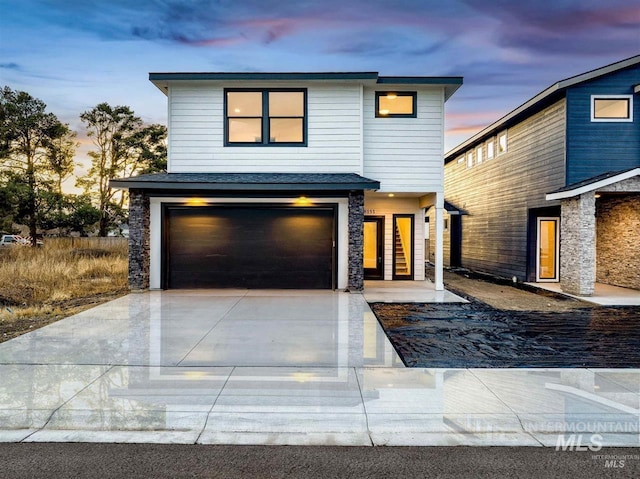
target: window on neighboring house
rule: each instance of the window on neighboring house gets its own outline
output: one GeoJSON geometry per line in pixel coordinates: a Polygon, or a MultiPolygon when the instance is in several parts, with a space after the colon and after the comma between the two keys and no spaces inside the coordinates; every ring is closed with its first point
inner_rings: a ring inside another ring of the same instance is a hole
{"type": "Polygon", "coordinates": [[[467,168],[469,168],[473,167],[473,151],[469,151],[467,154],[467,168]]]}
{"type": "Polygon", "coordinates": [[[507,152],[508,142],[507,135],[507,131],[503,131],[505,132],[500,133],[497,138],[497,154],[500,155],[507,152]]]}
{"type": "Polygon", "coordinates": [[[629,122],[633,121],[633,99],[632,95],[605,95],[595,96],[591,96],[591,122],[629,122]]]}
{"type": "Polygon", "coordinates": [[[477,164],[478,164],[482,163],[483,159],[483,150],[482,146],[478,146],[476,149],[476,160],[477,164]]]}
{"type": "Polygon", "coordinates": [[[486,157],[488,160],[494,158],[494,148],[495,146],[494,139],[492,139],[487,142],[486,147],[486,157]]]}
{"type": "Polygon", "coordinates": [[[225,90],[226,109],[225,114],[225,145],[258,145],[297,146],[306,144],[306,90],[294,90],[266,89],[264,90],[225,90]]]}
{"type": "Polygon", "coordinates": [[[375,101],[375,116],[381,118],[415,118],[417,109],[417,92],[376,92],[375,101]]]}
{"type": "Polygon", "coordinates": [[[460,164],[464,162],[465,160],[465,156],[463,155],[461,156],[457,159],[457,163],[460,164]]]}

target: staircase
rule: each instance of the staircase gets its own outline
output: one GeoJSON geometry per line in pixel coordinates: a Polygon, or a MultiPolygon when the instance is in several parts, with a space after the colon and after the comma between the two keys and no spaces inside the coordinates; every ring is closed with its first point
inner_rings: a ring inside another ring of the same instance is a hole
{"type": "Polygon", "coordinates": [[[395,275],[409,275],[409,269],[407,265],[406,257],[405,252],[400,234],[399,228],[396,225],[395,232],[395,275]]]}

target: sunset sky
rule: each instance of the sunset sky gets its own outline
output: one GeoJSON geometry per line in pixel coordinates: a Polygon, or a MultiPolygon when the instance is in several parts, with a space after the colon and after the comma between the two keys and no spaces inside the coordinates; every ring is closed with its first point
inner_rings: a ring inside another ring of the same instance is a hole
{"type": "Polygon", "coordinates": [[[147,79],[149,71],[378,71],[382,75],[464,76],[464,85],[447,104],[446,125],[446,151],[556,81],[640,53],[640,0],[439,0],[317,0],[185,0],[0,0],[0,84],[23,90],[47,102],[48,108],[83,136],[78,114],[103,101],[128,105],[147,122],[166,123],[166,99],[147,79]]]}

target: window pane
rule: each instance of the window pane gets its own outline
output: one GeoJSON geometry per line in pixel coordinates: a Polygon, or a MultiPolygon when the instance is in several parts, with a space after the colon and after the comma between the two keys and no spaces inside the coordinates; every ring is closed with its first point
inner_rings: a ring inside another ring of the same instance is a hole
{"type": "Polygon", "coordinates": [[[538,274],[540,279],[555,279],[556,273],[556,220],[540,220],[539,243],[539,269],[538,274]]]}
{"type": "Polygon", "coordinates": [[[413,105],[413,95],[402,95],[390,93],[386,95],[383,94],[379,96],[379,114],[382,115],[405,114],[410,115],[414,114],[413,105]]]}
{"type": "Polygon", "coordinates": [[[304,96],[303,92],[269,92],[269,117],[304,117],[304,96]]]}
{"type": "Polygon", "coordinates": [[[363,262],[364,268],[373,269],[377,268],[377,262],[378,244],[377,246],[378,234],[377,227],[378,223],[374,221],[364,221],[364,229],[363,262]]]}
{"type": "Polygon", "coordinates": [[[413,261],[411,248],[413,239],[412,222],[411,218],[407,217],[400,217],[395,219],[395,246],[394,250],[395,260],[395,275],[412,275],[412,265],[413,261]]]}
{"type": "Polygon", "coordinates": [[[629,118],[629,99],[594,99],[594,118],[610,118],[625,119],[629,118]]]}
{"type": "Polygon", "coordinates": [[[286,142],[299,143],[303,142],[303,120],[300,118],[288,119],[272,118],[270,121],[270,143],[286,142]]]}
{"type": "Polygon", "coordinates": [[[230,117],[262,117],[262,92],[227,92],[227,115],[230,117]]]}
{"type": "Polygon", "coordinates": [[[494,156],[494,144],[493,140],[487,143],[487,159],[492,159],[494,156]]]}
{"type": "Polygon", "coordinates": [[[245,143],[251,143],[262,142],[262,121],[260,118],[252,119],[229,118],[228,123],[228,141],[232,143],[242,142],[245,143]]]}
{"type": "Polygon", "coordinates": [[[503,134],[498,137],[498,154],[506,153],[507,149],[507,134],[503,134]]]}

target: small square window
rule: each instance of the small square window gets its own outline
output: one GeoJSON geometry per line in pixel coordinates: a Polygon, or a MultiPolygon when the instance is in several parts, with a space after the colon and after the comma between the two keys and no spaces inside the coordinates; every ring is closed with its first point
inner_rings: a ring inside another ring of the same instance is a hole
{"type": "Polygon", "coordinates": [[[417,92],[376,92],[375,103],[375,116],[379,118],[415,118],[417,107],[417,92]]]}
{"type": "Polygon", "coordinates": [[[632,102],[634,98],[630,95],[621,95],[617,96],[611,95],[591,96],[591,122],[629,122],[633,121],[633,107],[632,102]]]}
{"type": "Polygon", "coordinates": [[[457,159],[457,163],[459,164],[464,163],[465,159],[465,156],[463,155],[461,156],[457,159]]]}
{"type": "Polygon", "coordinates": [[[483,159],[483,150],[482,146],[478,146],[476,149],[476,160],[477,164],[478,164],[482,163],[483,159]]]}
{"type": "Polygon", "coordinates": [[[473,151],[469,151],[467,154],[467,168],[469,168],[473,167],[473,151]]]}
{"type": "Polygon", "coordinates": [[[508,144],[507,131],[505,131],[498,135],[497,140],[498,147],[497,148],[497,154],[500,155],[507,152],[508,146],[508,144]]]}
{"type": "Polygon", "coordinates": [[[492,139],[487,142],[486,147],[486,156],[488,160],[494,158],[494,152],[495,144],[494,139],[492,139]]]}

